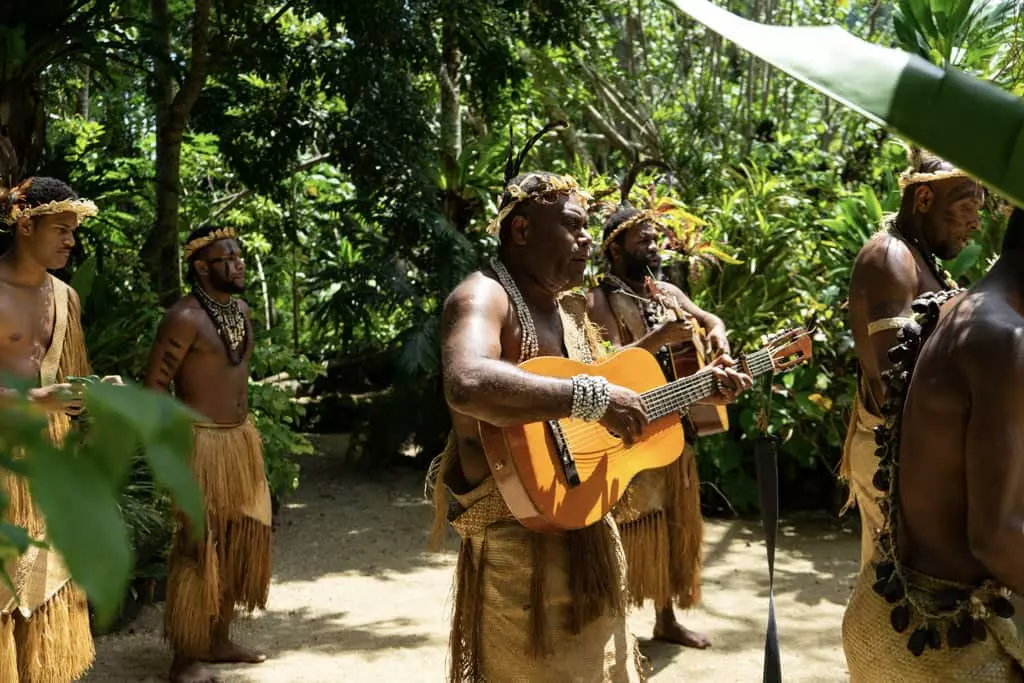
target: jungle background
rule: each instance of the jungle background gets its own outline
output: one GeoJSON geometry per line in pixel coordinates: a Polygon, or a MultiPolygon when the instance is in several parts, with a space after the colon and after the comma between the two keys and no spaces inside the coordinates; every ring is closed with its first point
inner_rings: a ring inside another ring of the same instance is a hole
{"type": "MultiPolygon", "coordinates": [[[[184,290],[178,246],[191,229],[209,222],[241,229],[257,335],[251,386],[252,409],[265,439],[268,477],[278,506],[303,476],[293,456],[313,453],[307,433],[352,433],[349,458],[370,470],[425,467],[444,444],[449,423],[441,393],[437,339],[440,309],[452,287],[494,251],[485,227],[494,214],[511,129],[518,144],[543,124],[564,118],[570,125],[538,143],[525,166],[572,173],[591,188],[613,188],[638,157],[664,163],[642,174],[633,195],[673,196],[700,220],[681,235],[687,246],[669,272],[697,303],[726,320],[734,352],[754,348],[761,336],[816,316],[815,361],[777,379],[770,409],[772,429],[782,437],[780,471],[783,508],[837,511],[846,497],[834,480],[855,384],[855,362],[843,307],[850,267],[862,243],[898,203],[896,177],[906,163],[906,149],[885,131],[782,75],[657,0],[39,0],[0,3],[0,184],[37,174],[58,176],[100,205],[101,215],[86,222],[67,273],[83,300],[88,347],[96,371],[139,381],[163,308],[184,290]]],[[[862,39],[915,52],[939,64],[950,64],[1022,93],[1020,5],[1009,0],[843,0],[726,0],[728,10],[763,23],[839,24],[862,39]]],[[[731,431],[698,443],[705,513],[735,515],[757,510],[751,442],[760,401],[752,392],[730,408],[731,431]]],[[[135,561],[128,603],[158,597],[171,533],[171,500],[138,456],[119,495],[135,561]]],[[[975,244],[946,266],[965,285],[976,280],[993,260],[1003,219],[992,200],[975,244]]]]}

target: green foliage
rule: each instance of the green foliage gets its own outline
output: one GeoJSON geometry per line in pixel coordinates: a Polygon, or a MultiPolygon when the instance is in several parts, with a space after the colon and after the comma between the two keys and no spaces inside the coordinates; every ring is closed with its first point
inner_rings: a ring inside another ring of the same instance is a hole
{"type": "MultiPolygon", "coordinates": [[[[98,622],[106,625],[116,614],[130,579],[133,559],[130,537],[119,507],[119,495],[137,450],[142,454],[161,486],[167,489],[198,528],[203,528],[203,501],[186,462],[191,449],[191,413],[173,400],[133,386],[118,387],[91,383],[84,386],[84,404],[88,420],[86,429],[73,430],[62,445],[53,445],[46,435],[45,421],[27,405],[19,404],[0,411],[0,431],[3,435],[0,465],[27,476],[34,502],[46,518],[49,540],[64,558],[74,580],[84,588],[95,608],[98,622]],[[15,462],[14,453],[25,454],[15,462]]],[[[8,532],[5,553],[9,554],[12,545],[23,545],[24,539],[8,532]]]]}
{"type": "Polygon", "coordinates": [[[298,486],[299,466],[294,460],[295,456],[312,454],[314,450],[308,439],[297,430],[297,426],[305,414],[305,407],[294,400],[297,387],[312,382],[322,373],[321,367],[300,354],[294,354],[271,332],[258,341],[254,355],[253,374],[265,379],[250,382],[250,410],[263,439],[266,472],[271,492],[278,499],[298,486]]]}
{"type": "MultiPolygon", "coordinates": [[[[782,477],[799,490],[792,492],[808,505],[830,505],[832,501],[822,497],[821,483],[837,463],[854,383],[852,373],[852,342],[847,331],[842,307],[850,267],[865,234],[879,224],[873,215],[856,215],[848,230],[825,233],[816,227],[822,206],[808,199],[795,181],[768,173],[759,165],[744,166],[736,178],[743,184],[716,204],[697,211],[712,225],[712,233],[743,263],[711,270],[692,285],[696,302],[707,310],[714,311],[726,320],[734,353],[757,350],[762,337],[788,327],[816,321],[812,364],[798,367],[775,380],[769,416],[772,431],[782,437],[782,477]]],[[[715,483],[736,511],[750,511],[757,503],[751,443],[761,402],[756,392],[748,392],[729,409],[733,431],[728,435],[705,438],[698,442],[702,478],[715,483]]],[[[840,202],[840,211],[849,211],[859,198],[848,198],[840,202]]]]}
{"type": "Polygon", "coordinates": [[[903,48],[941,66],[950,66],[984,74],[999,54],[1005,50],[1019,12],[1019,4],[1013,0],[956,0],[948,1],[926,0],[899,0],[893,18],[895,32],[903,48]]]}
{"type": "MultiPolygon", "coordinates": [[[[991,151],[1014,149],[1024,118],[1024,102],[995,85],[950,68],[937,69],[921,58],[887,50],[857,38],[838,27],[769,26],[747,21],[704,0],[672,0],[673,4],[739,46],[849,108],[901,134],[948,160],[1018,202],[1024,203],[1024,177],[1014,171],[1018,162],[1010,155],[991,151]]],[[[955,23],[969,8],[951,14],[948,20],[955,23]]],[[[940,32],[946,36],[946,15],[940,21],[940,32]]]]}
{"type": "MultiPolygon", "coordinates": [[[[853,256],[893,204],[904,152],[883,129],[780,73],[661,0],[631,2],[428,0],[215,3],[211,71],[181,144],[179,240],[200,223],[219,222],[240,227],[258,339],[250,388],[251,410],[264,438],[268,478],[277,500],[297,485],[295,456],[312,450],[299,431],[309,427],[352,433],[353,454],[376,468],[440,448],[449,423],[440,388],[439,314],[448,291],[496,248],[484,227],[494,214],[511,124],[517,141],[556,116],[572,126],[538,143],[526,163],[612,186],[638,155],[663,160],[671,170],[650,178],[659,191],[670,190],[704,225],[688,234],[690,253],[672,271],[698,302],[726,320],[735,351],[755,348],[761,335],[816,314],[815,361],[778,380],[771,410],[773,429],[784,439],[781,465],[787,504],[829,506],[856,367],[843,306],[853,256]]],[[[140,380],[162,311],[138,254],[154,226],[154,58],[145,3],[78,2],[71,32],[7,30],[0,39],[15,64],[27,54],[53,55],[68,35],[85,41],[43,73],[47,130],[40,171],[67,178],[80,193],[99,202],[102,213],[84,224],[71,270],[83,301],[88,346],[95,368],[140,380]]],[[[900,43],[940,63],[959,64],[1010,89],[1021,88],[1020,41],[1004,1],[901,0],[895,7],[864,1],[808,4],[791,1],[731,5],[746,18],[775,26],[836,24],[877,45],[900,43]]],[[[103,473],[128,479],[119,502],[135,547],[137,577],[159,575],[168,502],[138,457],[130,467],[115,458],[103,473]]],[[[734,432],[700,442],[702,475],[740,510],[755,504],[749,441],[758,407],[751,395],[729,408],[734,432]]],[[[796,52],[795,60],[829,72],[831,92],[877,93],[880,72],[833,70],[854,63],[844,43],[826,44],[796,52]]],[[[998,242],[1001,220],[987,215],[977,244],[948,266],[966,283],[983,274],[998,242]]],[[[190,49],[191,2],[171,3],[173,73],[182,79],[190,49]]],[[[973,150],[1010,149],[983,126],[947,138],[973,150]]],[[[921,125],[942,120],[928,104],[921,125]]],[[[772,50],[791,50],[798,41],[774,41],[772,50]]]]}

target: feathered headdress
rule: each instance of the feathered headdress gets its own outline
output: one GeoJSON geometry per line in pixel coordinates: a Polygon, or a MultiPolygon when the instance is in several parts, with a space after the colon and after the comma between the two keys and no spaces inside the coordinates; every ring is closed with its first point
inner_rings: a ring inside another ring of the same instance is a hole
{"type": "Polygon", "coordinates": [[[568,126],[565,121],[557,121],[548,124],[528,139],[518,154],[514,154],[514,143],[512,131],[510,126],[510,138],[504,174],[503,191],[498,200],[498,214],[490,224],[488,229],[491,234],[498,234],[504,220],[521,202],[528,199],[545,202],[555,201],[556,196],[577,194],[588,200],[590,195],[582,189],[574,178],[570,176],[538,171],[520,175],[521,168],[526,156],[533,146],[548,132],[568,126]]]}
{"type": "Polygon", "coordinates": [[[668,196],[656,196],[653,191],[647,192],[641,207],[633,207],[629,200],[630,193],[641,171],[647,168],[660,168],[671,173],[671,168],[663,161],[656,159],[640,160],[639,155],[623,181],[620,191],[620,202],[617,209],[613,208],[605,223],[601,248],[601,253],[605,254],[609,246],[621,235],[635,226],[649,222],[668,238],[671,249],[680,246],[679,228],[704,225],[704,221],[685,211],[679,202],[668,196]],[[623,209],[630,211],[629,215],[620,221],[613,223],[611,217],[623,209]]]}

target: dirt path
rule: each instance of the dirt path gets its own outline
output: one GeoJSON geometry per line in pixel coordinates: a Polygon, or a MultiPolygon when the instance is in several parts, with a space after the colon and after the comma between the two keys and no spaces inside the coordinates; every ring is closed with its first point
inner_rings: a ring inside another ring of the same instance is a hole
{"type": "MultiPolygon", "coordinates": [[[[267,651],[271,659],[263,665],[219,667],[226,683],[443,682],[454,553],[435,555],[424,552],[430,508],[422,501],[422,480],[411,475],[391,476],[373,481],[349,473],[333,458],[307,458],[303,463],[303,486],[285,505],[276,539],[274,580],[267,612],[251,619],[240,619],[236,631],[240,641],[267,651]]],[[[767,601],[765,553],[758,523],[713,521],[707,524],[703,606],[685,615],[684,624],[710,634],[715,645],[708,651],[692,651],[642,640],[642,647],[654,665],[653,681],[749,682],[760,680],[767,601]]],[[[783,526],[777,569],[776,605],[785,681],[847,681],[840,637],[842,613],[857,567],[858,540],[853,531],[826,520],[806,520],[783,526]]],[[[123,683],[162,680],[171,658],[159,639],[160,612],[148,608],[127,632],[98,639],[97,665],[85,682],[123,683]]],[[[631,614],[630,623],[637,636],[649,637],[654,612],[649,608],[631,614]]]]}

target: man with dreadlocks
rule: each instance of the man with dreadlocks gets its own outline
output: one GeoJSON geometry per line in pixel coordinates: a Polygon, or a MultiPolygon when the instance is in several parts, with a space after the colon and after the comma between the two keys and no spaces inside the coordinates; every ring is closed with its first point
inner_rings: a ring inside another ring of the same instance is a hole
{"type": "Polygon", "coordinates": [[[443,538],[446,517],[461,538],[451,639],[451,682],[508,681],[599,683],[637,681],[641,676],[639,651],[625,624],[625,567],[617,527],[610,515],[590,527],[562,534],[540,534],[529,531],[513,518],[491,475],[479,436],[479,423],[505,426],[572,417],[598,422],[630,442],[641,433],[646,417],[638,393],[586,374],[569,379],[546,378],[519,370],[515,364],[540,355],[563,356],[590,363],[601,349],[597,331],[587,319],[583,297],[565,294],[582,283],[591,243],[587,230],[586,197],[573,178],[545,172],[519,173],[525,153],[552,125],[531,138],[515,158],[510,150],[498,215],[491,227],[500,237],[499,256],[460,283],[444,304],[441,347],[445,395],[454,424],[447,447],[431,467],[427,485],[434,488],[435,518],[433,543],[443,538]]]}
{"type": "MultiPolygon", "coordinates": [[[[67,398],[68,377],[90,375],[80,316],[80,302],[76,291],[46,271],[62,269],[67,265],[81,219],[98,213],[94,203],[80,198],[65,183],[49,177],[35,177],[0,195],[0,218],[13,234],[10,248],[0,258],[0,374],[38,382],[28,397],[48,413],[50,438],[58,444],[70,430],[70,415],[81,413],[81,400],[67,398]]],[[[0,584],[0,681],[25,683],[71,683],[90,669],[94,654],[86,596],[71,582],[63,561],[53,550],[32,546],[22,556],[5,567],[16,591],[13,595],[5,584],[0,584]]],[[[27,480],[6,470],[0,477],[8,499],[5,521],[25,528],[34,540],[46,540],[46,523],[30,498],[27,480]]]]}
{"type": "Polygon", "coordinates": [[[886,385],[886,424],[877,431],[881,457],[878,482],[885,518],[875,560],[862,570],[843,620],[844,647],[852,681],[1024,681],[1024,646],[1012,620],[1011,593],[1024,594],[1024,338],[1024,211],[1018,208],[1010,218],[999,259],[979,282],[957,300],[914,304],[918,319],[901,330],[900,345],[892,349],[897,374],[886,385]]]}
{"type": "Polygon", "coordinates": [[[266,656],[248,651],[230,641],[230,629],[236,605],[250,610],[267,606],[271,565],[271,501],[264,468],[261,437],[249,417],[248,391],[249,369],[253,345],[249,307],[236,295],[244,291],[244,263],[234,228],[205,226],[190,234],[183,249],[193,290],[167,310],[150,355],[145,385],[166,392],[173,380],[176,397],[207,420],[194,425],[194,446],[190,464],[206,502],[206,536],[199,543],[183,519],[175,535],[170,560],[164,624],[165,634],[175,654],[170,675],[171,681],[194,683],[216,680],[199,662],[262,663],[266,656]]]}
{"type": "Polygon", "coordinates": [[[938,259],[952,259],[967,245],[979,224],[979,211],[983,201],[982,187],[950,164],[918,148],[911,148],[909,166],[900,177],[902,200],[898,213],[885,218],[883,229],[874,235],[860,250],[853,267],[849,289],[849,319],[859,364],[859,382],[840,467],[840,476],[850,484],[850,497],[846,507],[856,504],[860,512],[862,540],[861,567],[872,558],[874,536],[882,524],[882,515],[875,498],[872,482],[877,466],[873,429],[883,422],[880,410],[883,397],[882,373],[891,366],[887,351],[895,344],[897,330],[909,319],[912,300],[924,293],[956,289],[957,285],[942,268],[938,259]]]}
{"type": "MultiPolygon", "coordinates": [[[[588,315],[602,329],[604,338],[616,348],[637,346],[657,356],[665,368],[666,376],[674,379],[667,347],[693,339],[692,318],[707,330],[709,343],[719,354],[712,363],[723,368],[734,381],[708,402],[722,404],[732,402],[739,391],[751,385],[749,376],[732,371],[725,325],[720,318],[699,308],[677,287],[661,280],[661,249],[667,230],[660,222],[656,211],[632,208],[625,202],[640,166],[636,165],[627,176],[622,189],[622,206],[605,222],[601,252],[610,267],[600,285],[588,293],[588,315]],[[647,278],[656,290],[656,295],[644,285],[647,278]]],[[[638,607],[649,598],[657,609],[653,638],[703,650],[711,644],[707,637],[678,623],[672,602],[684,610],[700,602],[700,577],[703,531],[696,457],[692,444],[696,436],[690,420],[684,417],[686,445],[680,458],[665,468],[643,472],[636,476],[613,513],[619,526],[628,563],[631,601],[638,607]]]]}

